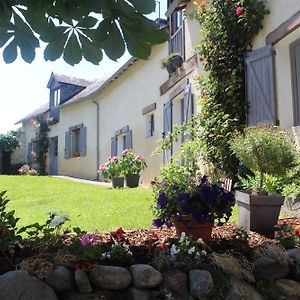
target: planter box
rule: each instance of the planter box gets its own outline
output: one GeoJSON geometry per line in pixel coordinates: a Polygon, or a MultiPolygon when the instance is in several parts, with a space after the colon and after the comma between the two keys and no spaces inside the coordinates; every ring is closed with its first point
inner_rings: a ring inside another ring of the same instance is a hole
{"type": "Polygon", "coordinates": [[[247,231],[251,230],[261,234],[270,235],[274,234],[274,227],[277,223],[281,207],[284,201],[284,197],[279,195],[270,196],[266,195],[251,195],[245,192],[237,191],[236,196],[238,212],[238,227],[244,227],[247,231]]]}

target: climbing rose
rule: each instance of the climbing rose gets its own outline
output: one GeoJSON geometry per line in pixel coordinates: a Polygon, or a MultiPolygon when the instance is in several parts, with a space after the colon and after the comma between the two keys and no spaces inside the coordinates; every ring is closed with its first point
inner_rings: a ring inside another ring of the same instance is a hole
{"type": "Polygon", "coordinates": [[[245,12],[245,8],[243,7],[237,7],[236,10],[236,15],[239,16],[243,15],[245,12]]]}

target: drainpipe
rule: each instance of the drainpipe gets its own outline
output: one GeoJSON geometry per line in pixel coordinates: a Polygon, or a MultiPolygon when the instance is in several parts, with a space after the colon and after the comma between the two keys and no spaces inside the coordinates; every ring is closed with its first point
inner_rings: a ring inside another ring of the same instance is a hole
{"type": "Polygon", "coordinates": [[[100,156],[99,158],[100,152],[100,107],[99,103],[94,100],[92,102],[96,105],[97,113],[97,120],[96,141],[97,145],[96,152],[97,169],[97,173],[96,180],[99,180],[99,176],[98,169],[100,162],[100,156]]]}

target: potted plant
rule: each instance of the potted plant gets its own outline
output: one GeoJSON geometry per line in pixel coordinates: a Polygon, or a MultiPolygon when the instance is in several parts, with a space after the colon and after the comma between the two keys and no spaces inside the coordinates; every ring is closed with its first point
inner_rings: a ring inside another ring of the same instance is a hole
{"type": "Polygon", "coordinates": [[[153,221],[153,226],[160,227],[165,224],[169,227],[174,225],[176,230],[177,236],[180,237],[182,232],[189,234],[195,238],[201,238],[206,241],[210,240],[215,219],[220,223],[227,222],[232,214],[232,210],[235,204],[235,198],[233,193],[227,191],[216,183],[208,183],[208,176],[198,177],[192,177],[188,168],[174,164],[168,163],[163,169],[161,174],[156,181],[154,185],[154,190],[156,197],[153,207],[153,211],[155,218],[153,221]]]}
{"type": "Polygon", "coordinates": [[[122,153],[122,155],[120,161],[122,172],[125,176],[126,182],[127,187],[133,188],[138,186],[139,184],[140,173],[147,167],[147,165],[144,158],[141,154],[137,155],[131,150],[125,149],[122,153]]]}
{"type": "Polygon", "coordinates": [[[106,163],[99,166],[99,172],[103,177],[105,179],[111,179],[113,188],[123,188],[124,186],[124,178],[121,174],[121,169],[120,158],[116,156],[112,156],[114,157],[109,157],[107,162],[106,163]]]}
{"type": "Polygon", "coordinates": [[[172,53],[165,58],[161,60],[161,68],[166,68],[168,72],[170,75],[175,72],[177,68],[181,67],[182,63],[183,63],[183,59],[179,52],[175,52],[177,53],[172,53]]]}
{"type": "Polygon", "coordinates": [[[256,176],[256,180],[259,181],[258,188],[251,191],[237,191],[236,194],[238,211],[239,225],[249,230],[255,231],[263,234],[270,235],[274,233],[274,227],[277,223],[281,207],[284,201],[284,197],[280,195],[269,194],[265,187],[265,180],[266,176],[282,176],[291,168],[296,164],[296,149],[292,140],[286,132],[275,126],[261,124],[261,125],[250,127],[244,130],[244,132],[236,135],[231,142],[231,148],[242,164],[251,170],[256,176]]]}

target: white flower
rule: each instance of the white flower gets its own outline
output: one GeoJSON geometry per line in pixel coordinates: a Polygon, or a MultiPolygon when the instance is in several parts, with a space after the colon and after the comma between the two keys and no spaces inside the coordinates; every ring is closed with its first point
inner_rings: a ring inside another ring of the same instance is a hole
{"type": "Polygon", "coordinates": [[[204,257],[205,256],[207,255],[207,252],[204,250],[202,250],[201,253],[204,257]]]}
{"type": "Polygon", "coordinates": [[[197,243],[201,244],[205,243],[204,242],[202,238],[198,238],[197,243]]]}
{"type": "Polygon", "coordinates": [[[171,257],[172,256],[174,256],[179,252],[175,244],[173,244],[170,250],[171,257]]]}
{"type": "Polygon", "coordinates": [[[182,232],[180,237],[179,242],[182,243],[185,239],[186,235],[185,232],[182,232]]]}
{"type": "Polygon", "coordinates": [[[129,245],[125,243],[124,242],[122,246],[124,246],[122,247],[126,249],[125,250],[129,251],[129,245]]]}
{"type": "Polygon", "coordinates": [[[49,226],[52,227],[54,227],[64,224],[64,221],[66,221],[62,218],[59,217],[57,218],[52,219],[49,226]]]}
{"type": "Polygon", "coordinates": [[[195,247],[194,246],[188,250],[188,254],[193,254],[195,251],[195,247]]]}
{"type": "Polygon", "coordinates": [[[132,251],[128,250],[127,252],[129,255],[133,255],[132,251]]]}
{"type": "Polygon", "coordinates": [[[62,217],[60,218],[64,218],[62,219],[69,221],[71,220],[69,216],[70,215],[64,214],[60,216],[62,217]]]}

